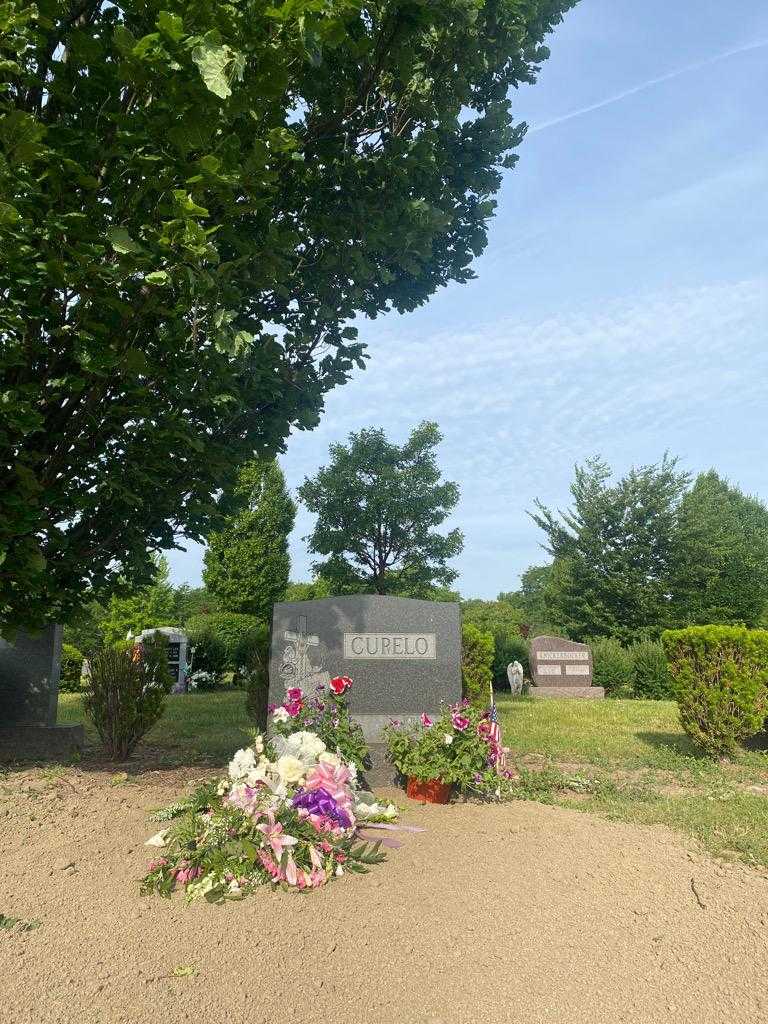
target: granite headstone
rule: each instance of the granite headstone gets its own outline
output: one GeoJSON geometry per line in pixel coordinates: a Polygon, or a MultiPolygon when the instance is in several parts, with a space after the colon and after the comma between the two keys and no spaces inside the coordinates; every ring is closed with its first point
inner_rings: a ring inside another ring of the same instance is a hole
{"type": "Polygon", "coordinates": [[[38,635],[20,633],[13,642],[0,639],[0,760],[31,758],[65,757],[81,747],[83,742],[83,725],[57,726],[56,722],[61,658],[62,628],[57,625],[51,625],[38,635]]]}
{"type": "Polygon", "coordinates": [[[461,697],[461,646],[460,609],[458,603],[434,602],[376,595],[356,595],[311,601],[278,603],[274,606],[271,642],[269,702],[282,704],[287,686],[299,686],[309,693],[318,683],[326,683],[335,675],[351,676],[355,684],[349,694],[349,707],[371,743],[380,739],[382,726],[392,718],[407,719],[423,712],[438,714],[441,701],[454,702],[461,697]]]}
{"type": "Polygon", "coordinates": [[[532,683],[531,695],[538,697],[589,697],[596,698],[605,696],[603,688],[593,686],[592,654],[588,645],[553,636],[537,636],[530,643],[530,659],[532,683]]]}

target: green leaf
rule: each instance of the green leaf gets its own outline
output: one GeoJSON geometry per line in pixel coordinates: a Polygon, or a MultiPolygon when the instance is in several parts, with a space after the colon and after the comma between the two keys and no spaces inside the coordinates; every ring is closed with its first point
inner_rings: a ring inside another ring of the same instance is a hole
{"type": "Polygon", "coordinates": [[[157,27],[162,34],[173,41],[177,42],[184,37],[185,33],[182,18],[167,11],[161,11],[158,16],[156,23],[157,27]]]}
{"type": "Polygon", "coordinates": [[[155,286],[161,286],[167,284],[169,280],[169,276],[167,272],[163,270],[152,272],[146,275],[145,280],[148,284],[155,286]]]}
{"type": "Polygon", "coordinates": [[[0,224],[6,224],[15,223],[20,220],[20,215],[18,211],[15,207],[8,203],[0,202],[0,224]]]}
{"type": "Polygon", "coordinates": [[[224,100],[231,95],[231,81],[242,80],[245,60],[243,55],[233,50],[227,45],[215,41],[216,34],[210,32],[192,51],[192,59],[198,67],[201,75],[208,89],[224,100]]]}
{"type": "Polygon", "coordinates": [[[144,251],[141,245],[133,240],[125,227],[114,227],[108,230],[107,235],[112,246],[115,251],[121,254],[139,254],[144,251]]]}

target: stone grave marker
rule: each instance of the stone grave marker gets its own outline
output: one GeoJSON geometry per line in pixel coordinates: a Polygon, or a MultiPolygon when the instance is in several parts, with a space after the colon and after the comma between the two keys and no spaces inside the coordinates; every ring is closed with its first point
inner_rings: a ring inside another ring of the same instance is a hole
{"type": "Polygon", "coordinates": [[[461,642],[459,603],[434,602],[375,595],[355,595],[300,602],[285,602],[274,605],[271,641],[269,701],[275,704],[284,702],[286,687],[299,686],[309,693],[318,685],[340,675],[350,676],[355,681],[348,698],[351,712],[360,723],[369,742],[381,741],[381,728],[392,718],[405,719],[418,716],[423,710],[432,715],[438,714],[441,701],[452,703],[461,698],[461,642]]]}
{"type": "Polygon", "coordinates": [[[530,660],[532,682],[531,695],[537,697],[599,698],[604,696],[604,688],[592,686],[593,679],[592,656],[589,646],[562,638],[550,636],[538,636],[531,641],[530,660]]]}
{"type": "Polygon", "coordinates": [[[0,760],[61,758],[69,756],[83,745],[84,734],[82,725],[56,725],[61,658],[62,627],[53,624],[37,635],[21,632],[13,642],[0,639],[0,760]]]}
{"type": "Polygon", "coordinates": [[[168,645],[168,666],[174,681],[171,693],[186,693],[186,680],[188,668],[188,637],[183,631],[175,627],[157,627],[144,630],[135,638],[136,642],[140,642],[156,633],[160,633],[166,638],[168,645]]]}

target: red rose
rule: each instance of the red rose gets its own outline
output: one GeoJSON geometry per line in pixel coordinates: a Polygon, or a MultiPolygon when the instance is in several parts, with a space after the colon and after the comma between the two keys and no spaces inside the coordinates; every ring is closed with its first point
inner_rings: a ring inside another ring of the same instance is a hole
{"type": "Polygon", "coordinates": [[[351,678],[344,676],[331,678],[329,685],[333,693],[339,696],[352,686],[352,682],[351,678]]]}

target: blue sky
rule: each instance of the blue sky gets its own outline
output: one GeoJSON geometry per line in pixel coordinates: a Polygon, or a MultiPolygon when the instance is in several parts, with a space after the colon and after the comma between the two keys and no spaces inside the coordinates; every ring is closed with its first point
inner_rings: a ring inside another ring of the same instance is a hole
{"type": "MultiPolygon", "coordinates": [[[[435,419],[445,434],[439,457],[446,477],[458,481],[462,497],[453,520],[466,534],[457,586],[465,596],[490,597],[516,586],[522,570],[544,560],[540,532],[526,514],[536,498],[561,508],[566,502],[574,463],[599,452],[616,470],[658,460],[667,449],[693,474],[712,466],[749,492],[768,499],[766,383],[768,374],[768,5],[756,0],[644,0],[582,0],[548,41],[552,52],[535,86],[523,88],[512,98],[517,118],[530,124],[517,167],[506,175],[486,252],[475,264],[477,281],[444,289],[413,314],[359,324],[371,358],[367,370],[329,397],[323,421],[315,432],[294,434],[281,461],[292,489],[327,460],[328,445],[365,426],[379,425],[400,441],[420,419],[435,419]]],[[[170,556],[173,580],[199,584],[203,550],[193,545],[170,556]]],[[[313,523],[301,510],[292,540],[293,579],[308,579],[310,558],[302,541],[313,523]]]]}

